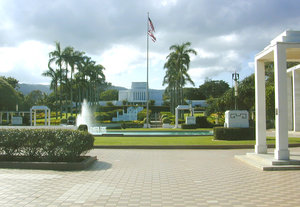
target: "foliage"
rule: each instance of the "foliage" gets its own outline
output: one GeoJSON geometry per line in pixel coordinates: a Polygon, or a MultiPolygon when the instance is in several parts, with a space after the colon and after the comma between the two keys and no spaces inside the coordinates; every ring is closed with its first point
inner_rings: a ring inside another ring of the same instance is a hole
{"type": "Polygon", "coordinates": [[[173,45],[169,48],[171,52],[167,57],[167,61],[164,65],[166,72],[165,77],[164,75],[163,85],[167,85],[166,91],[170,100],[170,104],[171,110],[174,114],[175,107],[178,105],[183,103],[183,88],[188,82],[194,85],[194,83],[188,73],[189,68],[190,64],[190,53],[195,55],[198,53],[194,49],[190,48],[191,44],[189,41],[180,45],[173,45]]]}
{"type": "Polygon", "coordinates": [[[4,79],[7,83],[11,85],[15,90],[18,90],[19,88],[19,81],[16,79],[12,77],[10,77],[0,76],[0,78],[4,79]]]}
{"type": "Polygon", "coordinates": [[[254,140],[255,138],[255,129],[253,128],[232,128],[218,127],[214,127],[214,138],[217,140],[254,140]]]}
{"type": "Polygon", "coordinates": [[[19,99],[19,97],[17,93],[13,87],[6,81],[2,78],[0,76],[0,110],[15,110],[16,104],[18,103],[19,99]]]}
{"type": "Polygon", "coordinates": [[[111,107],[115,105],[110,101],[109,100],[106,104],[106,106],[107,106],[111,107]]]}
{"type": "MultiPolygon", "coordinates": [[[[147,109],[143,109],[142,111],[138,112],[137,117],[138,121],[142,121],[146,118],[147,114],[147,109]]],[[[150,109],[148,112],[149,114],[149,118],[152,112],[150,109]]]]}
{"type": "Polygon", "coordinates": [[[109,89],[111,90],[107,90],[101,93],[100,96],[100,100],[103,101],[109,101],[118,100],[118,90],[114,89],[109,89]]]}
{"type": "Polygon", "coordinates": [[[171,119],[168,117],[163,117],[162,119],[162,123],[165,124],[170,124],[171,123],[171,119]]]}
{"type": "Polygon", "coordinates": [[[230,87],[229,87],[228,83],[222,80],[216,80],[206,79],[204,83],[204,84],[201,85],[200,84],[198,93],[204,95],[204,99],[207,99],[211,97],[213,98],[217,98],[222,96],[230,87]]]}
{"type": "MultiPolygon", "coordinates": [[[[98,64],[89,57],[84,55],[85,53],[80,51],[76,51],[74,48],[69,46],[65,48],[62,48],[59,42],[55,42],[56,49],[49,53],[48,70],[42,73],[42,75],[52,78],[51,86],[54,90],[55,96],[55,102],[57,102],[57,95],[59,92],[59,98],[60,118],[62,118],[63,106],[64,106],[66,111],[68,111],[70,107],[71,116],[73,112],[71,104],[63,105],[63,100],[69,100],[69,103],[73,103],[74,100],[77,106],[85,99],[94,104],[99,101],[99,95],[101,90],[109,85],[105,80],[105,76],[103,72],[105,68],[100,64],[98,64]]],[[[57,110],[56,105],[55,104],[55,109],[57,110]]]]}
{"type": "Polygon", "coordinates": [[[181,128],[184,129],[196,129],[197,127],[197,125],[195,124],[183,124],[185,123],[181,124],[181,128]]]}
{"type": "Polygon", "coordinates": [[[122,122],[121,126],[123,129],[130,128],[143,128],[143,125],[144,127],[143,121],[129,121],[127,122],[122,122]]]}
{"type": "Polygon", "coordinates": [[[207,117],[205,116],[197,116],[196,118],[196,122],[197,128],[211,128],[212,126],[212,124],[211,123],[207,121],[207,117]]]}
{"type": "Polygon", "coordinates": [[[84,154],[93,148],[94,137],[90,133],[83,132],[76,130],[56,129],[58,130],[44,129],[0,129],[0,153],[8,158],[12,158],[18,156],[22,156],[27,157],[31,161],[72,161],[78,159],[80,155],[84,154]]]}
{"type": "Polygon", "coordinates": [[[84,124],[82,124],[78,126],[78,130],[80,131],[83,131],[87,132],[88,130],[88,126],[84,124]]]}
{"type": "Polygon", "coordinates": [[[204,100],[206,99],[206,95],[202,92],[201,92],[199,88],[185,88],[183,89],[184,99],[189,100],[204,100]]]}

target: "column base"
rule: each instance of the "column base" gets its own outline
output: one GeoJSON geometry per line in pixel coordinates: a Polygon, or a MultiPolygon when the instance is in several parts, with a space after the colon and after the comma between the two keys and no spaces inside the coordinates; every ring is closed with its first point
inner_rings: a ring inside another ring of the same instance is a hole
{"type": "Polygon", "coordinates": [[[255,153],[258,154],[267,154],[267,145],[260,145],[256,144],[255,147],[255,153]]]}
{"type": "Polygon", "coordinates": [[[288,149],[284,150],[276,149],[274,151],[274,158],[277,160],[287,160],[291,159],[289,157],[290,154],[288,149]]]}

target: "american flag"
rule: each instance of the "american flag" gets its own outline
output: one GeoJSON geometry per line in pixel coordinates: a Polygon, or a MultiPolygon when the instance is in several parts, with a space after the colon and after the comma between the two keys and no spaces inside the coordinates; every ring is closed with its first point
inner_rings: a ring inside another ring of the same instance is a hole
{"type": "Polygon", "coordinates": [[[148,34],[151,38],[154,43],[156,40],[156,39],[153,33],[155,32],[155,30],[152,22],[150,18],[148,17],[149,28],[148,33],[148,34]]]}

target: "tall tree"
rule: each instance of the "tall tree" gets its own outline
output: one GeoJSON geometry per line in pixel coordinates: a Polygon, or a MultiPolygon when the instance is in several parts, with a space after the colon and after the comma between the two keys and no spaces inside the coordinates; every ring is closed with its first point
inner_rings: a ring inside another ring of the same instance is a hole
{"type": "Polygon", "coordinates": [[[60,95],[60,118],[62,118],[62,90],[63,72],[62,67],[64,59],[63,52],[61,49],[60,42],[55,42],[55,46],[56,46],[55,50],[49,53],[49,58],[48,67],[50,67],[52,63],[55,63],[59,68],[59,79],[60,91],[59,89],[60,95]]]}
{"type": "Polygon", "coordinates": [[[50,89],[54,90],[55,98],[55,105],[56,119],[58,118],[57,109],[57,97],[58,87],[58,83],[60,75],[59,70],[54,70],[49,64],[48,66],[48,70],[42,73],[43,76],[50,77],[51,79],[50,85],[50,89]]]}
{"type": "Polygon", "coordinates": [[[197,53],[194,49],[190,48],[191,44],[190,42],[187,42],[180,45],[174,45],[170,46],[169,50],[171,50],[170,54],[167,57],[167,61],[164,66],[165,69],[167,69],[166,74],[164,78],[163,85],[168,84],[167,89],[169,91],[175,95],[170,95],[171,99],[175,99],[171,101],[171,107],[174,107],[170,110],[174,113],[175,107],[179,104],[183,104],[183,87],[188,83],[194,85],[194,83],[188,73],[189,68],[190,64],[190,54],[198,55],[197,54],[197,53]]]}

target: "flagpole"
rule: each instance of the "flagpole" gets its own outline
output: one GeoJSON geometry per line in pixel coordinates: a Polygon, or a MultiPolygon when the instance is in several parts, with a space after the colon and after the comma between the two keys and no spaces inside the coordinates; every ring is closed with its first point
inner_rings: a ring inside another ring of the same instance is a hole
{"type": "Polygon", "coordinates": [[[147,34],[146,32],[147,40],[147,79],[146,96],[146,101],[147,101],[146,105],[147,109],[146,114],[146,118],[147,128],[149,128],[149,77],[148,73],[149,69],[149,37],[148,33],[149,29],[149,12],[147,12],[147,34]]]}

